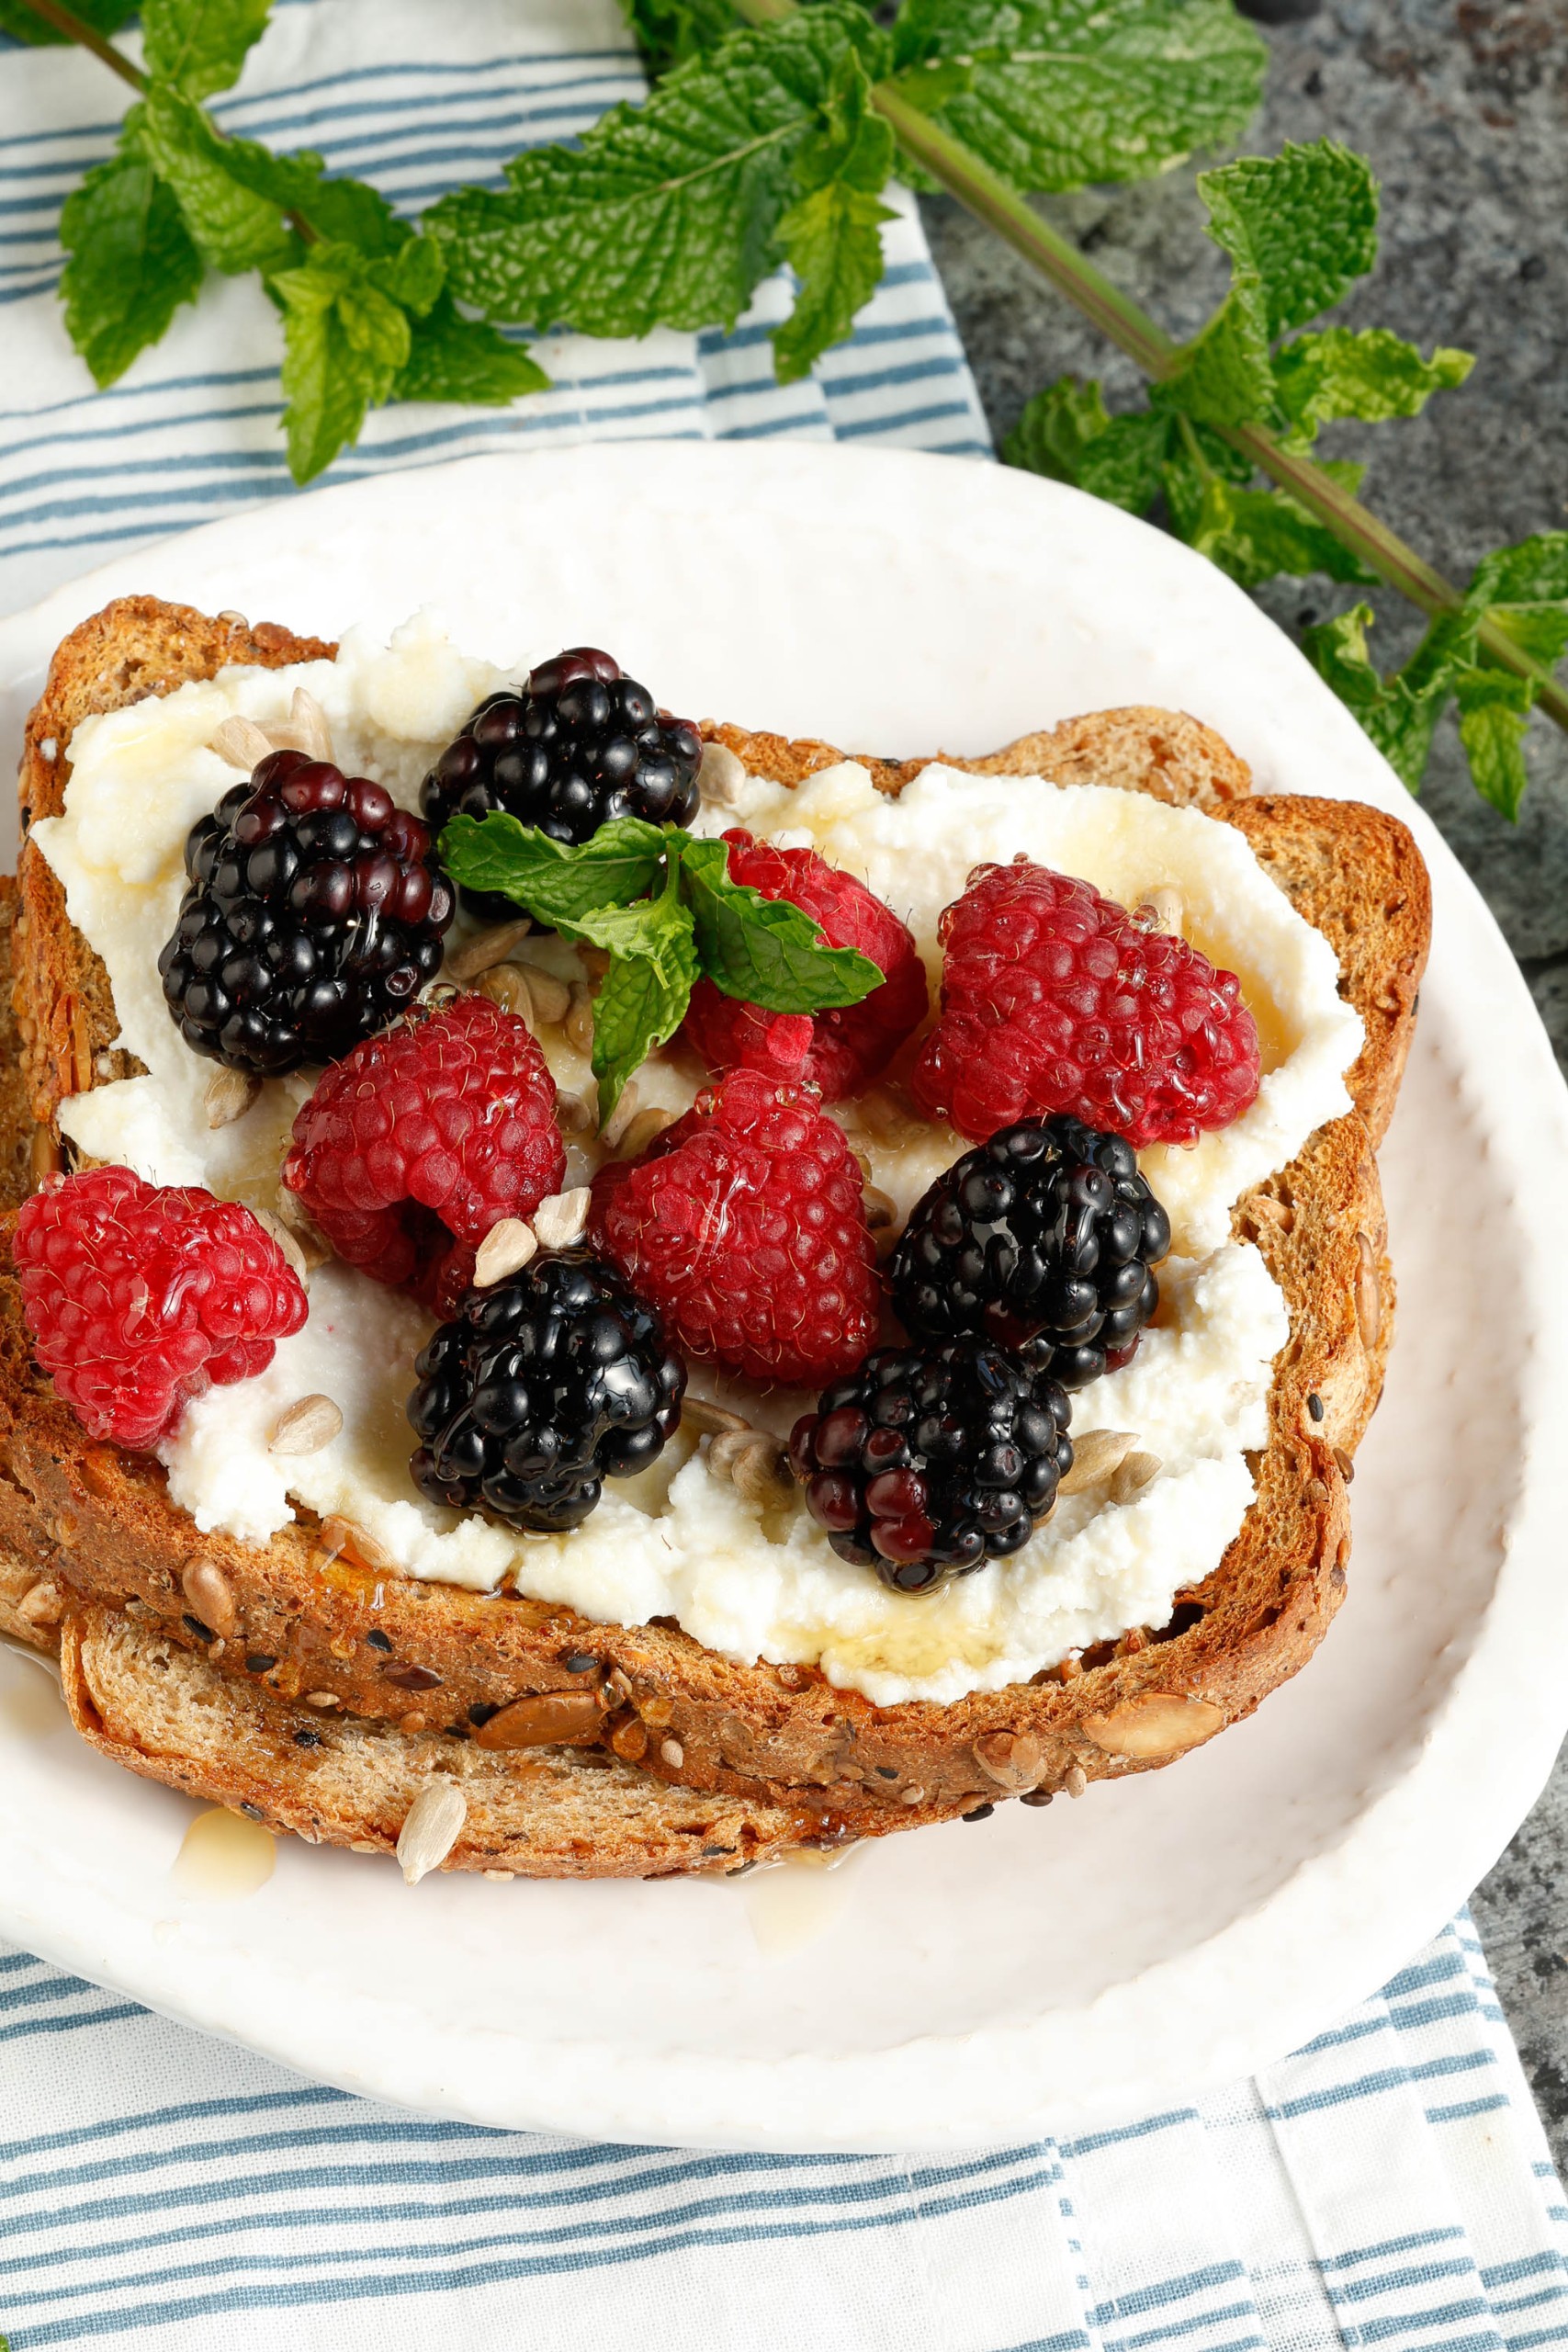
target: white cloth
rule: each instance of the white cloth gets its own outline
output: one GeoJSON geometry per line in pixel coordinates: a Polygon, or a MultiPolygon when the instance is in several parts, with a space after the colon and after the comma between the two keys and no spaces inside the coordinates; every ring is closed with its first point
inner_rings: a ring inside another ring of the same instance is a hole
{"type": "MultiPolygon", "coordinates": [[[[422,2119],[310,2084],[17,1953],[0,1950],[0,2324],[14,2352],[128,2340],[159,2352],[484,2352],[500,2345],[736,2352],[1315,2352],[1388,2345],[1396,2352],[1514,2352],[1568,2342],[1568,2211],[1469,1919],[1462,1917],[1378,1997],[1264,2078],[1105,2134],[945,2159],[741,2157],[577,2144],[422,2119]]],[[[290,493],[278,435],[277,321],[253,283],[217,280],[111,392],[96,395],[64,338],[54,302],[60,198],[112,141],[116,85],[79,54],[7,51],[0,80],[0,611],[17,608],[100,560],[256,498],[290,493]]],[[[283,146],[313,143],[409,208],[493,170],[525,140],[567,137],[642,85],[613,0],[284,0],[238,91],[217,102],[225,124],[283,146]]],[[[635,346],[557,338],[542,353],[557,389],[502,412],[422,407],[380,411],[333,480],[517,442],[646,435],[864,436],[986,457],[986,423],[911,205],[886,231],[888,277],[852,339],[795,388],[773,384],[765,329],[788,310],[788,286],[771,280],[734,335],[660,334],[635,346]]]]}

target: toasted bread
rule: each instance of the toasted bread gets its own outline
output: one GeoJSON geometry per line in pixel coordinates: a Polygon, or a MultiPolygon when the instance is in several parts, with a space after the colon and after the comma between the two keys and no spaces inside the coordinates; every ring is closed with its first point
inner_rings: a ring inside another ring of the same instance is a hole
{"type": "MultiPolygon", "coordinates": [[[[917,1702],[880,1709],[808,1668],[739,1662],[705,1650],[672,1624],[597,1625],[559,1606],[373,1575],[300,1523],[259,1547],[201,1537],[168,1499],[158,1466],[90,1442],[30,1369],[14,1301],[0,1315],[0,1418],[12,1476],[0,1487],[0,1548],[49,1565],[86,1658],[107,1655],[100,1612],[136,1611],[138,1638],[204,1661],[213,1694],[231,1691],[235,1709],[286,1712],[302,1690],[330,1694],[346,1714],[418,1740],[530,1693],[597,1691],[604,1736],[620,1758],[695,1788],[804,1811],[815,1835],[871,1834],[1168,1761],[1246,1713],[1312,1654],[1343,1593],[1348,1543],[1345,1476],[1381,1387],[1393,1303],[1371,1136],[1385,1127],[1406,1048],[1430,919],[1425,871],[1406,828],[1359,804],[1250,796],[1247,769],[1210,730],[1177,713],[1127,710],[1077,719],[967,767],[1097,780],[1195,804],[1244,829],[1268,871],[1339,952],[1343,989],[1367,1023],[1367,1046],[1348,1080],[1358,1109],[1317,1132],[1294,1162],[1237,1206],[1235,1229],[1257,1241],[1288,1300],[1292,1336],[1278,1363],[1255,1503],[1226,1556],[1163,1627],[1139,1629],[1029,1683],[943,1706],[917,1702]],[[193,1617],[181,1577],[197,1557],[220,1571],[233,1597],[235,1632],[223,1637],[193,1617]],[[590,1676],[567,1671],[586,1654],[598,1661],[590,1676]],[[371,1622],[391,1650],[366,1647],[371,1622]]],[[[240,660],[290,662],[331,649],[134,599],[86,624],[62,646],[29,731],[21,790],[31,816],[57,811],[63,795],[70,732],[89,712],[240,660]]],[[[69,925],[42,858],[23,854],[26,933],[17,978],[33,1115],[48,1122],[62,1096],[110,1072],[116,1024],[102,967],[69,925]]],[[[725,726],[708,729],[755,771],[791,783],[842,754],[725,726]]],[[[924,763],[871,761],[876,783],[894,792],[924,763]]],[[[190,1784],[219,1792],[214,1764],[184,1758],[190,1784]]],[[[117,1738],[135,1729],[121,1700],[117,1738]]]]}

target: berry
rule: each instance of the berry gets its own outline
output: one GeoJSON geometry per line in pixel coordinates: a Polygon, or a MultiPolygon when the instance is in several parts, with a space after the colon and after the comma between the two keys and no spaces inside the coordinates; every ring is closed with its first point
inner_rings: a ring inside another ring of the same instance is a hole
{"type": "MultiPolygon", "coordinates": [[[[581,843],[611,819],[636,816],[655,823],[689,825],[697,809],[701,740],[693,726],[659,711],[649,690],[624,674],[612,656],[590,648],[576,647],[535,668],[522,690],[502,689],[479,706],[423,781],[421,807],[435,833],[458,812],[477,817],[502,808],[562,843],[581,843]]],[[[513,903],[499,893],[465,893],[465,900],[479,913],[512,914],[513,903]]]]}
{"type": "Polygon", "coordinates": [[[725,995],[706,978],[696,981],[685,1017],[683,1036],[715,1072],[741,1066],[759,1069],[774,1078],[814,1084],[828,1102],[858,1094],[880,1075],[903,1042],[925,1017],[929,999],[925,970],[908,927],[856,877],[829,865],[808,847],[782,850],[739,829],[727,831],[729,879],[754,888],[770,900],[788,900],[811,915],[828,946],[854,948],[873,961],[885,975],[883,984],[859,1003],[810,1015],[777,1013],[725,995]]]}
{"type": "Polygon", "coordinates": [[[555,1088],[542,1053],[524,1021],[478,993],[461,995],[442,1010],[408,1020],[363,1044],[323,1076],[297,1115],[282,1176],[340,1257],[389,1285],[419,1282],[438,1312],[449,1312],[471,1278],[474,1249],[500,1218],[526,1218],[562,1183],[566,1154],[555,1119],[555,1088]]]}
{"type": "Polygon", "coordinates": [[[1129,1360],[1159,1299],[1151,1268],[1169,1250],[1169,1220],[1139,1172],[1131,1145],[1066,1116],[1007,1128],[962,1158],[929,1188],[912,1212],[891,1264],[891,1284],[897,1311],[912,1337],[936,1340],[979,1333],[1011,1347],[1029,1341],[1031,1361],[1045,1363],[1063,1386],[1073,1389],[1129,1360]]]}
{"type": "Polygon", "coordinates": [[[945,949],[942,1015],[915,1068],[911,1090],[925,1116],[944,1116],[977,1141],[1023,1119],[1065,1112],[1134,1144],[1187,1143],[1235,1119],[1256,1097],[1260,1079],[1259,1038],[1235,980],[1179,938],[1148,931],[1086,884],[1021,859],[976,869],[962,898],[943,912],[940,932],[945,949]]]}
{"type": "Polygon", "coordinates": [[[123,1167],[108,1166],[48,1182],[21,1205],[12,1245],[23,1310],[36,1357],[91,1437],[130,1448],[150,1449],[173,1430],[188,1397],[259,1374],[272,1361],[276,1340],[299,1330],[307,1317],[306,1294],[277,1247],[251,1211],[197,1188],[154,1188],[123,1167]]]}
{"type": "Polygon", "coordinates": [[[852,1374],[825,1388],[816,1411],[796,1421],[790,1442],[791,1464],[807,1487],[807,1507],[841,1558],[875,1568],[884,1581],[902,1592],[925,1591],[1021,1548],[1054,1504],[1060,1479],[1072,1465],[1068,1396],[1043,1369],[983,1340],[968,1338],[914,1351],[884,1347],[869,1354],[852,1374]]]}
{"type": "Polygon", "coordinates": [[[433,858],[427,827],[397,807],[383,786],[293,750],[271,753],[193,828],[186,845],[186,888],[175,930],[158,958],[165,1000],[185,1040],[196,1052],[263,1077],[279,1075],[305,1062],[334,1060],[396,1015],[438,970],[455,903],[451,886],[433,858]]]}
{"type": "Polygon", "coordinates": [[[849,1370],[863,1353],[877,1329],[881,1290],[863,1209],[861,1172],[839,1127],[822,1113],[814,1093],[741,1069],[699,1096],[694,1109],[663,1134],[642,1161],[602,1169],[593,1187],[592,1235],[634,1288],[656,1307],[682,1351],[760,1381],[814,1385],[849,1370]]]}
{"type": "Polygon", "coordinates": [[[408,1405],[409,1419],[423,1442],[410,1464],[416,1485],[431,1501],[458,1509],[485,1508],[515,1526],[559,1532],[580,1524],[598,1504],[604,1477],[631,1476],[653,1462],[678,1424],[686,1375],[682,1361],[668,1350],[658,1318],[626,1287],[615,1271],[582,1249],[537,1258],[512,1280],[467,1295],[456,1317],[441,1326],[416,1361],[420,1382],[408,1405]]]}

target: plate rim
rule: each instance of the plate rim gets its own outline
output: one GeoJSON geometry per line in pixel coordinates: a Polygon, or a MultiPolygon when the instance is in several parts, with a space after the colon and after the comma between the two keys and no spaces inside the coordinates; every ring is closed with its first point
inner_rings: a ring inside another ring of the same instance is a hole
{"type": "MultiPolygon", "coordinates": [[[[886,2050],[774,2056],[645,2052],[627,2043],[531,2043],[491,2029],[441,2027],[440,2086],[433,2094],[431,2060],[404,2044],[409,2020],[400,2003],[384,2004],[378,2030],[355,2037],[379,2059],[345,2067],[336,2036],[276,2005],[272,2030],[259,2032],[234,1971],[215,1985],[197,1950],[117,1954],[108,1921],[72,1924],[58,1906],[73,1892],[12,1829],[0,1827],[0,1927],[31,1950],[170,2015],[351,2090],[502,2128],[579,2132],[584,2064],[597,2064],[615,2092],[592,2103],[596,2132],[634,2142],[807,2152],[949,2149],[1072,2127],[1260,2070],[1381,1984],[1468,1895],[1540,1792],[1568,1724],[1568,1690],[1542,1623],[1568,1638],[1568,1595],[1551,1591],[1552,1537],[1568,1511],[1568,1465],[1540,1442],[1546,1412],[1568,1393],[1568,1272],[1538,1249],[1540,1292],[1550,1303],[1525,1369],[1519,1487],[1491,1600],[1410,1764],[1262,1901],[1198,1943],[1105,1990],[1082,2010],[891,2043],[886,2050]],[[1324,1901],[1334,1896],[1348,1928],[1339,1966],[1283,1990],[1267,2030],[1211,2018],[1202,2064],[1169,2058],[1076,2102],[1050,2087],[1064,2016],[1088,2016],[1106,2050],[1138,2033],[1136,2011],[1154,2001],[1189,2001],[1222,1947],[1255,1965],[1283,1939],[1322,1941],[1324,1901]],[[841,2122],[779,2138],[753,2120],[782,2075],[789,2078],[791,2108],[832,2107],[841,2122]],[[1420,1822],[1444,1798],[1448,1831],[1437,1854],[1420,1822]],[[1354,1889],[1372,1882],[1383,1900],[1358,1911],[1354,1889]],[[921,2131],[935,2093],[945,2121],[921,2131]],[[1484,1759],[1487,1802],[1477,1803],[1476,1772],[1484,1759]]],[[[1547,1193],[1540,1168],[1568,1169],[1568,1094],[1523,978],[1485,902],[1419,804],[1412,803],[1351,718],[1243,593],[1178,541],[1062,486],[1011,474],[1006,496],[1089,527],[1104,543],[1124,542],[1146,564],[1201,579],[1217,603],[1228,594],[1310,680],[1325,754],[1365,794],[1409,822],[1431,872],[1441,949],[1433,978],[1465,1050],[1460,1058],[1497,1113],[1499,1148],[1529,1143],[1529,1186],[1547,1193]],[[1444,977],[1461,959],[1472,986],[1454,1006],[1444,977]]],[[[717,469],[743,486],[822,474],[957,471],[959,461],[918,452],[796,443],[728,444],[680,440],[480,456],[418,470],[421,477],[570,469],[591,455],[595,468],[717,469]]],[[[26,673],[43,631],[51,642],[138,564],[186,561],[272,531],[310,505],[395,503],[412,475],[396,472],[261,504],[98,567],[0,622],[0,684],[26,673]]],[[[971,505],[993,498],[1000,472],[965,467],[971,505]]]]}

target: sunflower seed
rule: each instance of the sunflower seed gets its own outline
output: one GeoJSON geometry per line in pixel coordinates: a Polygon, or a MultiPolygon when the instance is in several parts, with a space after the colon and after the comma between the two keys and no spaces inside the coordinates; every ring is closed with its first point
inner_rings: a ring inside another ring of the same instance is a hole
{"type": "Polygon", "coordinates": [[[518,965],[503,961],[492,967],[479,977],[477,984],[479,991],[509,1013],[521,1018],[533,1029],[537,1018],[528,978],[518,965]]]}
{"type": "Polygon", "coordinates": [[[209,1128],[216,1130],[234,1122],[243,1115],[260,1096],[262,1081],[253,1074],[226,1067],[219,1067],[209,1080],[204,1095],[205,1113],[209,1128]]]}
{"type": "Polygon", "coordinates": [[[63,1612],[64,1600],[59,1587],[51,1579],[44,1578],[34,1583],[16,1605],[17,1614],[25,1623],[34,1625],[55,1624],[63,1612]]]}
{"type": "Polygon", "coordinates": [[[532,921],[525,916],[486,929],[447,956],[445,969],[451,979],[461,982],[470,980],[508,959],[513,947],[532,932],[532,921]]]}
{"type": "Polygon", "coordinates": [[[182,1590],[194,1614],[221,1638],[233,1634],[238,1617],[231,1583],[221,1568],[209,1559],[197,1557],[187,1564],[181,1575],[182,1590]]]}
{"type": "Polygon", "coordinates": [[[422,1789],[405,1818],[395,1849],[406,1883],[412,1886],[446,1860],[455,1846],[466,1821],[468,1807],[463,1792],[446,1779],[433,1779],[422,1789]]]}
{"type": "Polygon", "coordinates": [[[718,806],[732,808],[738,807],[746,780],[746,769],[739,757],[727,744],[711,740],[704,744],[698,775],[699,790],[704,800],[718,806]]]}
{"type": "Polygon", "coordinates": [[[698,1432],[717,1436],[729,1432],[747,1431],[750,1426],[739,1415],[688,1393],[682,1400],[682,1418],[698,1432]]]}
{"type": "Polygon", "coordinates": [[[209,740],[209,747],[230,764],[251,773],[276,748],[268,733],[254,721],[235,715],[223,721],[209,740]]]}
{"type": "Polygon", "coordinates": [[[636,1080],[629,1080],[624,1086],[613,1110],[601,1131],[601,1140],[606,1149],[615,1150],[637,1111],[639,1091],[636,1080]]]}
{"type": "Polygon", "coordinates": [[[897,1221],[897,1207],[891,1196],[875,1185],[866,1185],[862,1192],[866,1223],[869,1229],[874,1232],[891,1227],[897,1221]]]}
{"type": "Polygon", "coordinates": [[[1088,1785],[1087,1775],[1079,1765],[1075,1763],[1068,1770],[1061,1785],[1069,1798],[1076,1799],[1083,1796],[1088,1785]]]}
{"type": "Polygon", "coordinates": [[[587,1224],[591,1203],[590,1189],[584,1186],[548,1197],[541,1203],[533,1218],[534,1229],[539,1247],[552,1250],[572,1248],[581,1239],[587,1224]]]}
{"type": "Polygon", "coordinates": [[[1072,1467],[1060,1481],[1058,1493],[1068,1496],[1085,1491],[1111,1478],[1138,1442],[1134,1432],[1094,1429],[1072,1439],[1074,1458],[1072,1467]]]}
{"type": "Polygon", "coordinates": [[[333,755],[330,728],[322,707],[310,692],[301,686],[296,688],[292,696],[287,731],[290,740],[289,746],[304,752],[313,760],[331,763],[333,755]]]}
{"type": "Polygon", "coordinates": [[[1160,1457],[1145,1452],[1134,1452],[1126,1454],[1110,1478],[1109,1492],[1111,1500],[1119,1505],[1130,1503],[1158,1476],[1163,1466],[1160,1457]]]}
{"type": "Polygon", "coordinates": [[[667,1737],[660,1744],[660,1754],[662,1760],[672,1770],[681,1770],[684,1760],[684,1752],[682,1744],[672,1737],[667,1737]]]}
{"type": "Polygon", "coordinates": [[[320,1450],[338,1436],[343,1427],[343,1414],[335,1403],[324,1395],[313,1394],[297,1400],[284,1412],[276,1424],[268,1445],[274,1454],[304,1455],[320,1450]]]}
{"type": "Polygon", "coordinates": [[[326,1263],[333,1254],[331,1247],[304,1207],[298,1195],[286,1185],[279,1183],[276,1196],[276,1220],[294,1238],[308,1271],[314,1271],[317,1266],[326,1263]]]}
{"type": "Polygon", "coordinates": [[[619,1159],[631,1162],[640,1158],[673,1121],[677,1114],[671,1111],[649,1104],[637,1113],[622,1132],[616,1154],[619,1159]]]}
{"type": "Polygon", "coordinates": [[[579,1052],[585,1056],[592,1056],[594,1030],[592,995],[584,983],[573,983],[570,992],[570,1004],[564,1025],[569,1043],[579,1052]]]}
{"type": "Polygon", "coordinates": [[[782,1443],[769,1433],[749,1429],[730,1430],[712,1439],[708,1457],[710,1472],[728,1478],[744,1499],[763,1506],[784,1507],[795,1499],[795,1489],[782,1443]]]}
{"type": "Polygon", "coordinates": [[[492,1227],[479,1247],[476,1256],[473,1278],[476,1287],[486,1288],[519,1272],[536,1255],[539,1243],[530,1225],[516,1217],[504,1217],[492,1227]]]}
{"type": "Polygon", "coordinates": [[[513,968],[521,972],[525,979],[536,1017],[542,1025],[557,1025],[565,1020],[570,1005],[570,990],[568,984],[528,958],[513,959],[513,968]]]}
{"type": "Polygon", "coordinates": [[[389,1552],[359,1523],[337,1515],[329,1515],[321,1524],[322,1553],[318,1556],[321,1562],[345,1555],[351,1562],[376,1574],[388,1574],[395,1572],[396,1565],[389,1552]]]}
{"type": "Polygon", "coordinates": [[[597,1123],[597,1087],[591,1080],[582,1092],[558,1094],[556,1108],[557,1122],[563,1134],[572,1136],[592,1133],[597,1123]]]}
{"type": "Polygon", "coordinates": [[[307,1285],[310,1265],[301,1243],[281,1220],[267,1211],[259,1209],[251,1212],[278,1250],[302,1285],[307,1285]]]}

